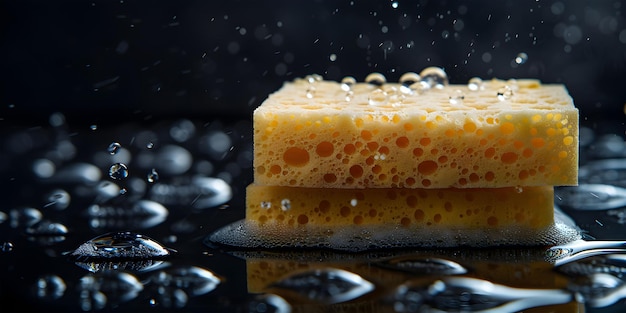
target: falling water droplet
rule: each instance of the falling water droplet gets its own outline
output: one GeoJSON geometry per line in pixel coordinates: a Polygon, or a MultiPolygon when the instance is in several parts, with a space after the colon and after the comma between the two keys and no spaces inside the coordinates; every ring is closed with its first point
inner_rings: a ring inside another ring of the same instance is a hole
{"type": "Polygon", "coordinates": [[[94,131],[98,129],[98,126],[96,124],[92,124],[90,127],[91,130],[94,131]]]}
{"type": "Polygon", "coordinates": [[[372,72],[374,73],[370,73],[365,79],[365,82],[374,86],[380,87],[381,86],[386,83],[386,78],[383,74],[376,72],[372,72]]]}
{"type": "Polygon", "coordinates": [[[460,90],[455,90],[454,94],[450,95],[449,98],[449,103],[453,105],[462,105],[463,103],[464,97],[465,99],[463,92],[460,90]]]}
{"type": "Polygon", "coordinates": [[[267,201],[263,201],[260,203],[260,207],[263,209],[267,209],[266,210],[271,208],[271,202],[267,201]]]}
{"type": "Polygon", "coordinates": [[[388,94],[384,91],[381,89],[375,89],[369,94],[368,99],[368,104],[373,106],[386,104],[388,101],[388,94]]]}
{"type": "Polygon", "coordinates": [[[281,200],[281,210],[283,211],[287,211],[291,209],[291,203],[289,199],[285,199],[281,200]]]}
{"type": "Polygon", "coordinates": [[[150,183],[154,183],[158,181],[159,179],[159,175],[155,168],[152,168],[150,173],[148,173],[147,177],[147,181],[150,183]]]}
{"type": "Polygon", "coordinates": [[[170,250],[148,237],[132,232],[119,232],[115,233],[108,233],[94,238],[80,245],[71,255],[77,258],[98,258],[102,259],[121,258],[131,258],[140,259],[164,257],[170,255],[170,250]]]}
{"type": "Polygon", "coordinates": [[[449,84],[447,75],[445,71],[441,68],[437,67],[428,67],[421,71],[419,75],[421,77],[421,81],[425,82],[432,88],[442,89],[449,84]]]}
{"type": "Polygon", "coordinates": [[[403,94],[412,94],[415,90],[411,88],[418,86],[413,84],[421,81],[421,77],[416,73],[412,72],[407,72],[400,77],[399,81],[401,85],[400,90],[403,94]]]}
{"type": "Polygon", "coordinates": [[[109,154],[114,155],[120,150],[122,146],[117,142],[113,142],[108,146],[107,150],[109,154]]]}
{"type": "Polygon", "coordinates": [[[153,142],[149,142],[146,144],[146,148],[148,149],[152,149],[154,147],[154,143],[153,142]]]}
{"type": "Polygon", "coordinates": [[[0,243],[0,251],[5,252],[10,252],[12,251],[14,247],[13,243],[12,243],[8,241],[0,243]]]}
{"type": "Polygon", "coordinates": [[[510,100],[513,95],[513,90],[508,85],[503,87],[502,87],[497,90],[497,96],[498,100],[503,101],[510,100]]]}
{"type": "Polygon", "coordinates": [[[483,90],[484,88],[483,81],[481,78],[477,77],[472,77],[468,82],[468,89],[472,91],[476,91],[483,90]]]}
{"type": "Polygon", "coordinates": [[[126,165],[122,163],[116,163],[112,165],[111,166],[109,170],[109,177],[116,180],[123,180],[127,178],[129,174],[129,173],[128,169],[126,165]]]}
{"type": "Polygon", "coordinates": [[[518,54],[515,59],[515,63],[519,64],[520,65],[526,63],[526,62],[528,59],[528,55],[526,53],[522,52],[518,54]]]}

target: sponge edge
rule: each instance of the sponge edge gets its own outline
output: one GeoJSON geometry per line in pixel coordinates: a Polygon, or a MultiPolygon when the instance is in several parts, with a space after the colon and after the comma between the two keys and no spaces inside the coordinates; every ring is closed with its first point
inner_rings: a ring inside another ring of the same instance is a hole
{"type": "Polygon", "coordinates": [[[246,219],[257,221],[262,225],[274,224],[285,227],[299,227],[308,225],[331,226],[364,226],[386,225],[409,228],[421,227],[443,229],[450,227],[455,228],[483,228],[492,229],[512,227],[535,229],[546,227],[554,222],[553,211],[554,190],[552,186],[480,189],[395,189],[391,188],[361,189],[335,189],[268,186],[252,184],[247,187],[246,219]]]}
{"type": "Polygon", "coordinates": [[[484,248],[498,246],[547,246],[564,244],[581,238],[580,230],[566,218],[562,219],[563,214],[556,210],[555,221],[549,225],[538,229],[534,228],[515,226],[493,229],[481,228],[443,227],[422,227],[410,228],[385,225],[380,225],[364,227],[356,226],[333,227],[315,226],[290,227],[274,224],[261,224],[257,221],[245,220],[237,221],[218,230],[207,238],[207,244],[215,244],[248,249],[291,249],[296,248],[327,249],[352,252],[382,249],[419,247],[424,248],[470,247],[484,248]]]}

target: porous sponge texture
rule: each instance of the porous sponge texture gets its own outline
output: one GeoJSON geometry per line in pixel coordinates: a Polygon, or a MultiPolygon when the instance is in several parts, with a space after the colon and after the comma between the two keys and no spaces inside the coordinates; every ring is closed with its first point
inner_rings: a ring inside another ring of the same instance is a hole
{"type": "Polygon", "coordinates": [[[506,83],[498,80],[486,82],[482,90],[470,91],[463,85],[451,85],[441,89],[433,89],[423,94],[401,94],[399,84],[386,84],[385,99],[371,106],[371,97],[379,96],[378,87],[363,83],[353,85],[349,99],[339,83],[328,81],[315,82],[315,95],[311,95],[312,84],[302,79],[286,84],[278,91],[270,96],[254,113],[254,154],[255,180],[256,184],[318,188],[494,188],[520,186],[573,185],[577,184],[578,152],[578,112],[563,85],[543,85],[535,80],[518,80],[513,91],[514,95],[507,100],[498,99],[497,93],[506,83]]]}
{"type": "Polygon", "coordinates": [[[542,229],[554,223],[553,186],[514,188],[472,189],[401,189],[382,188],[364,190],[354,189],[335,189],[268,186],[253,184],[247,187],[246,219],[258,222],[262,224],[282,225],[290,227],[305,226],[326,226],[331,227],[377,225],[404,227],[426,227],[446,229],[468,229],[520,227],[526,229],[542,229]]]}

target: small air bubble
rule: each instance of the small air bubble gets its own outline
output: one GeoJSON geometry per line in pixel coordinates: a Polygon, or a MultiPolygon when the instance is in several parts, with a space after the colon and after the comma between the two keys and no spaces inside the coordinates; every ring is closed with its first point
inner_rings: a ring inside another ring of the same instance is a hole
{"type": "Polygon", "coordinates": [[[287,211],[291,209],[291,203],[289,199],[285,199],[281,200],[281,210],[283,211],[287,211]]]}
{"type": "Polygon", "coordinates": [[[371,73],[365,78],[365,82],[372,85],[380,87],[381,86],[386,83],[386,79],[384,75],[380,73],[376,72],[372,72],[374,73],[371,73]]]}
{"type": "Polygon", "coordinates": [[[263,209],[267,209],[266,210],[271,208],[271,202],[267,201],[263,201],[260,203],[260,207],[263,209]]]}
{"type": "Polygon", "coordinates": [[[481,78],[477,77],[472,77],[468,82],[468,89],[472,91],[476,91],[484,89],[483,82],[483,81],[481,78]]]}
{"type": "Polygon", "coordinates": [[[109,177],[116,180],[123,180],[127,178],[129,174],[129,173],[128,169],[126,165],[122,163],[114,163],[109,169],[109,177]]]}
{"type": "Polygon", "coordinates": [[[528,59],[528,55],[526,53],[522,52],[518,54],[515,59],[515,63],[519,64],[520,65],[526,63],[526,62],[528,59]]]}
{"type": "Polygon", "coordinates": [[[117,154],[120,150],[122,145],[117,142],[113,142],[108,146],[107,150],[109,153],[109,154],[113,155],[117,154]]]}
{"type": "Polygon", "coordinates": [[[510,99],[513,95],[513,91],[510,86],[505,86],[503,87],[498,89],[497,92],[497,98],[501,101],[505,101],[510,99]]]}

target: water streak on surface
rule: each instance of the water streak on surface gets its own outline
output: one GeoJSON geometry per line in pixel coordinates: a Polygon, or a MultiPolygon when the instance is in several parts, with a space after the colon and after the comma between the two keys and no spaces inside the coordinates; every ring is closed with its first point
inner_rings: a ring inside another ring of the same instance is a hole
{"type": "Polygon", "coordinates": [[[546,261],[553,263],[557,266],[560,266],[575,261],[590,257],[607,254],[611,254],[626,253],[626,241],[592,241],[578,240],[565,244],[551,247],[546,252],[546,261]]]}

